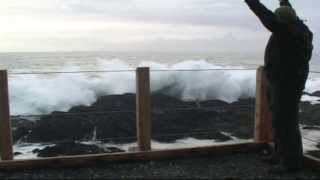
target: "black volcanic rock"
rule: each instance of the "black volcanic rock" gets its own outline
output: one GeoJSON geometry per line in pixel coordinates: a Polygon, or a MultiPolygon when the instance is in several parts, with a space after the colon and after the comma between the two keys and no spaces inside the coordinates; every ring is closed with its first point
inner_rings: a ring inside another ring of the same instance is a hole
{"type": "MultiPolygon", "coordinates": [[[[307,154],[317,158],[320,158],[320,150],[314,150],[310,151],[307,151],[307,154]]],[[[320,148],[319,146],[316,147],[320,148]]]]}
{"type": "Polygon", "coordinates": [[[32,151],[33,154],[38,154],[41,150],[38,148],[34,149],[32,151]]]}
{"type": "Polygon", "coordinates": [[[310,95],[320,97],[320,91],[317,91],[313,93],[310,95]]]}
{"type": "Polygon", "coordinates": [[[185,111],[181,110],[177,110],[159,111],[153,113],[152,130],[152,135],[153,139],[160,141],[173,141],[180,138],[193,137],[200,139],[205,139],[214,138],[221,141],[230,140],[228,136],[223,135],[220,131],[221,131],[216,125],[216,118],[218,115],[218,113],[214,111],[210,111],[199,108],[200,109],[193,109],[185,111]]]}
{"type": "Polygon", "coordinates": [[[320,97],[320,91],[316,91],[312,93],[307,92],[303,92],[303,95],[307,95],[311,96],[320,97]]]}
{"type": "Polygon", "coordinates": [[[90,106],[76,106],[70,109],[69,112],[76,113],[95,112],[114,111],[135,111],[135,94],[131,94],[127,93],[129,94],[117,95],[103,96],[98,98],[97,101],[90,106]]]}
{"type": "MultiPolygon", "coordinates": [[[[24,142],[49,143],[57,144],[54,146],[48,146],[43,150],[38,149],[33,152],[41,157],[45,157],[61,155],[68,155],[98,153],[122,152],[123,151],[115,147],[111,147],[103,149],[97,146],[80,144],[74,142],[81,140],[99,140],[103,142],[127,143],[136,141],[135,94],[126,94],[122,95],[114,95],[99,97],[97,101],[90,106],[76,106],[72,108],[67,112],[54,112],[48,115],[41,116],[40,120],[36,121],[31,121],[17,117],[13,118],[12,122],[14,142],[20,141],[24,142]],[[71,143],[57,143],[68,141],[71,143]]],[[[255,98],[241,99],[233,103],[229,103],[218,100],[211,100],[196,102],[192,101],[186,102],[173,97],[161,94],[153,94],[151,98],[152,102],[152,110],[151,125],[152,139],[163,142],[173,142],[178,139],[191,137],[199,139],[212,139],[223,142],[231,139],[229,135],[239,138],[244,139],[252,138],[254,131],[254,118],[255,98]]],[[[300,102],[300,116],[301,124],[305,125],[304,129],[318,130],[320,125],[320,104],[313,105],[308,102],[300,102]]],[[[310,153],[318,155],[319,151],[310,153]]]]}
{"type": "Polygon", "coordinates": [[[300,123],[304,125],[311,126],[320,126],[320,104],[315,104],[313,105],[308,102],[301,102],[300,105],[300,123]]]}
{"type": "Polygon", "coordinates": [[[85,139],[93,130],[93,123],[89,116],[83,115],[69,115],[63,112],[54,112],[50,115],[46,115],[41,117],[39,121],[38,120],[36,124],[32,131],[28,136],[27,141],[30,142],[48,142],[66,140],[74,140],[85,139]]]}
{"type": "Polygon", "coordinates": [[[74,155],[89,154],[108,153],[120,152],[124,152],[124,151],[117,148],[113,147],[107,150],[102,149],[95,145],[89,145],[72,142],[66,142],[64,143],[60,143],[53,146],[48,146],[41,150],[39,150],[36,152],[38,157],[51,157],[63,155],[74,155]]]}
{"type": "Polygon", "coordinates": [[[199,102],[198,108],[199,107],[222,107],[222,108],[230,105],[229,104],[229,103],[219,100],[207,100],[209,101],[205,101],[199,102]]]}
{"type": "MultiPolygon", "coordinates": [[[[242,109],[237,109],[238,104],[229,104],[225,102],[215,100],[196,103],[194,102],[186,102],[161,94],[156,94],[152,96],[152,105],[153,109],[152,118],[152,135],[153,139],[161,141],[173,141],[179,138],[192,137],[203,139],[213,138],[222,141],[231,139],[220,132],[226,132],[241,138],[247,138],[252,136],[253,122],[253,108],[242,109]]],[[[54,112],[50,115],[42,116],[40,120],[35,125],[27,139],[30,142],[46,142],[66,140],[83,140],[92,138],[95,130],[96,139],[104,139],[107,141],[111,139],[117,142],[132,142],[136,140],[135,103],[135,98],[134,94],[107,96],[99,98],[97,102],[90,106],[78,106],[73,108],[68,112],[54,112]],[[118,111],[126,111],[124,112],[116,112],[118,111]]],[[[255,100],[243,100],[245,104],[252,104],[255,100]]]]}
{"type": "Polygon", "coordinates": [[[103,149],[107,152],[105,153],[118,153],[125,152],[125,151],[116,147],[108,147],[103,149]]]}
{"type": "MultiPolygon", "coordinates": [[[[199,102],[188,102],[182,101],[176,98],[161,94],[152,94],[152,138],[159,141],[170,142],[180,138],[191,137],[202,139],[214,139],[219,141],[223,141],[231,139],[225,133],[230,134],[239,138],[250,138],[253,136],[254,118],[254,99],[242,99],[236,102],[230,104],[219,100],[214,100],[199,102]]],[[[71,108],[69,112],[54,112],[48,115],[42,116],[35,124],[30,132],[24,140],[28,142],[46,142],[84,140],[89,140],[94,138],[106,142],[124,143],[136,141],[136,133],[135,94],[126,94],[122,95],[113,95],[101,97],[95,103],[90,106],[78,106],[71,108]]]]}
{"type": "Polygon", "coordinates": [[[18,156],[23,154],[24,153],[18,152],[14,152],[14,156],[18,156]]]}
{"type": "Polygon", "coordinates": [[[319,130],[320,132],[320,127],[316,126],[307,126],[303,127],[303,129],[308,130],[319,130]]]}
{"type": "Polygon", "coordinates": [[[192,108],[197,107],[197,104],[194,102],[182,101],[178,99],[167,95],[161,94],[152,94],[151,99],[151,105],[154,110],[157,109],[175,109],[188,108],[192,108]]]}
{"type": "Polygon", "coordinates": [[[11,125],[12,126],[13,142],[15,143],[20,140],[23,141],[32,131],[35,125],[35,122],[17,117],[18,118],[12,118],[11,125]]]}
{"type": "MultiPolygon", "coordinates": [[[[113,95],[100,97],[95,103],[90,106],[78,106],[71,108],[69,112],[54,112],[48,115],[44,115],[39,120],[34,122],[17,117],[12,120],[14,142],[20,140],[24,142],[46,142],[82,140],[90,140],[94,138],[107,142],[124,143],[136,141],[136,133],[135,94],[125,94],[123,95],[113,95]]],[[[217,140],[224,141],[230,139],[225,133],[230,134],[236,137],[245,139],[253,137],[254,121],[254,110],[255,98],[244,99],[231,103],[218,100],[211,100],[199,102],[188,102],[182,101],[176,98],[161,94],[152,94],[152,138],[159,141],[170,142],[180,138],[191,137],[202,139],[212,138],[217,140]]],[[[313,129],[320,125],[320,104],[313,105],[308,102],[301,102],[300,107],[300,116],[301,124],[305,125],[307,129],[313,129]]]]}

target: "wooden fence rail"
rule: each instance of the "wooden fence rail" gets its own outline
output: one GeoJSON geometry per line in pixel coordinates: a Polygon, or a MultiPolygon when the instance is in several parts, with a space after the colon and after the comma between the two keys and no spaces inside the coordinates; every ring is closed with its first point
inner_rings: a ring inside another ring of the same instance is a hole
{"type": "Polygon", "coordinates": [[[150,79],[150,75],[149,68],[147,67],[139,67],[136,71],[136,122],[138,146],[139,151],[150,151],[151,149],[151,110],[150,79]]]}
{"type": "Polygon", "coordinates": [[[184,158],[189,157],[212,156],[216,156],[227,155],[235,153],[245,152],[246,153],[251,152],[255,152],[259,151],[267,145],[253,142],[247,142],[249,143],[244,143],[225,145],[220,145],[203,147],[187,148],[180,149],[160,150],[137,152],[122,153],[104,154],[77,155],[71,156],[65,156],[53,157],[34,159],[24,160],[4,161],[0,162],[0,170],[8,170],[6,171],[15,170],[36,169],[47,168],[51,168],[80,167],[85,166],[106,165],[112,163],[139,161],[161,160],[165,159],[184,158]]]}
{"type": "MultiPolygon", "coordinates": [[[[109,154],[94,154],[88,155],[66,156],[25,160],[13,160],[11,127],[10,120],[9,100],[8,89],[8,80],[7,71],[0,69],[0,143],[1,157],[3,161],[0,161],[0,170],[12,170],[30,168],[42,168],[51,167],[55,168],[83,166],[114,162],[125,161],[156,160],[168,158],[186,157],[204,155],[220,155],[241,152],[247,152],[260,150],[267,147],[272,140],[271,113],[268,106],[268,100],[266,95],[267,83],[264,71],[261,66],[257,71],[257,87],[255,118],[255,136],[253,142],[242,143],[227,145],[223,145],[166,150],[151,150],[151,114],[150,75],[149,68],[145,67],[141,67],[136,69],[136,119],[138,146],[138,152],[132,152],[109,154]]],[[[305,156],[305,163],[312,168],[320,169],[320,164],[319,159],[305,156]]]]}
{"type": "Polygon", "coordinates": [[[1,159],[4,160],[12,160],[13,158],[12,136],[11,126],[10,115],[9,101],[8,86],[8,78],[7,71],[5,70],[0,70],[0,143],[1,159]]]}
{"type": "Polygon", "coordinates": [[[257,70],[256,83],[256,95],[255,116],[255,124],[254,137],[255,141],[268,143],[272,141],[273,139],[271,113],[267,96],[267,88],[268,84],[264,69],[263,67],[259,67],[257,70]]]}

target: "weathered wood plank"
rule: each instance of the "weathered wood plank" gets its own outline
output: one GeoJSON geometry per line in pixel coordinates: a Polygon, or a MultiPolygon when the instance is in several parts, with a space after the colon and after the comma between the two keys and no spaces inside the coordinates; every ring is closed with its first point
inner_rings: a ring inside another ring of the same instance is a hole
{"type": "Polygon", "coordinates": [[[140,151],[150,151],[151,149],[151,107],[150,86],[150,77],[149,68],[145,67],[139,67],[136,71],[136,111],[137,131],[138,147],[140,151]]]}
{"type": "Polygon", "coordinates": [[[269,104],[267,96],[267,79],[263,67],[259,67],[257,70],[256,92],[255,119],[255,130],[254,137],[255,141],[259,142],[263,142],[267,143],[272,141],[273,139],[272,126],[272,115],[269,106],[269,104]]]}
{"type": "Polygon", "coordinates": [[[267,144],[261,143],[251,142],[244,143],[225,145],[221,145],[202,147],[188,148],[180,149],[164,150],[150,151],[127,153],[101,154],[86,155],[68,156],[55,157],[49,158],[45,158],[29,160],[22,160],[0,161],[0,170],[5,171],[27,169],[55,168],[76,167],[99,165],[118,162],[138,161],[159,160],[175,158],[193,157],[202,156],[214,156],[225,155],[242,152],[253,152],[261,150],[263,148],[267,147],[267,144]]]}
{"type": "Polygon", "coordinates": [[[10,111],[9,105],[8,84],[8,78],[7,71],[5,70],[0,70],[0,143],[1,159],[4,160],[11,160],[13,159],[12,134],[11,130],[10,111]]]}

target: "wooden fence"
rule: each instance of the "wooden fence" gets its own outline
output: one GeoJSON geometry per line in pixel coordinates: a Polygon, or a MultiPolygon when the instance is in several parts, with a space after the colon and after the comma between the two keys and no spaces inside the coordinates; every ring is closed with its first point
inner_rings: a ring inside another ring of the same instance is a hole
{"type": "MultiPolygon", "coordinates": [[[[268,107],[268,103],[266,95],[266,90],[267,84],[264,71],[262,67],[258,68],[257,73],[257,91],[255,115],[255,132],[254,141],[245,143],[241,143],[226,145],[218,145],[212,146],[177,149],[169,150],[151,150],[151,120],[150,73],[148,67],[139,67],[136,70],[136,113],[137,136],[138,142],[137,152],[131,152],[108,154],[97,154],[70,156],[63,156],[48,158],[44,158],[25,160],[13,160],[12,139],[10,120],[8,81],[8,75],[6,70],[1,70],[0,73],[0,146],[1,153],[0,170],[11,170],[31,168],[64,167],[75,167],[87,165],[92,165],[104,163],[134,160],[155,160],[169,158],[185,157],[207,155],[216,155],[229,154],[239,152],[248,152],[261,150],[270,144],[272,140],[271,115],[268,107]]],[[[319,162],[316,158],[306,157],[306,162],[313,167],[319,167],[319,162]]]]}

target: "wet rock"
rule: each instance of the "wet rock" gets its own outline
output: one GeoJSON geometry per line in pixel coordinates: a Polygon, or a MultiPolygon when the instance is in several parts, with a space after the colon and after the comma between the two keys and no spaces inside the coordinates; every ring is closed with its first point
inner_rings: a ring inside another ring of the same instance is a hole
{"type": "MultiPolygon", "coordinates": [[[[218,100],[211,100],[200,102],[187,102],[162,94],[152,94],[152,138],[159,141],[165,142],[169,142],[188,137],[192,137],[200,139],[214,139],[218,141],[225,141],[231,138],[224,133],[230,134],[239,138],[250,138],[253,136],[254,116],[254,106],[255,102],[253,98],[240,100],[231,104],[218,100]]],[[[101,97],[95,103],[90,106],[78,106],[71,108],[69,112],[54,112],[48,115],[44,115],[34,124],[29,132],[24,134],[24,141],[29,142],[49,142],[61,141],[90,140],[94,138],[105,142],[126,143],[136,141],[135,94],[125,94],[123,95],[113,95],[101,97]]]]}
{"type": "Polygon", "coordinates": [[[300,123],[304,125],[311,126],[320,126],[320,104],[313,104],[315,105],[308,103],[310,102],[301,102],[300,105],[300,123]]]}
{"type": "Polygon", "coordinates": [[[314,126],[305,126],[307,127],[303,127],[303,129],[308,130],[319,130],[320,132],[320,127],[314,126]]]}
{"type": "Polygon", "coordinates": [[[71,140],[69,141],[75,140],[84,139],[86,135],[92,133],[93,129],[93,125],[91,120],[87,116],[77,115],[69,115],[63,112],[53,112],[52,114],[43,116],[40,119],[36,124],[32,131],[28,136],[27,141],[30,142],[48,142],[66,140],[71,140]]]}
{"type": "Polygon", "coordinates": [[[125,152],[125,151],[116,147],[106,147],[108,148],[104,148],[107,153],[116,153],[125,152]]]}
{"type": "Polygon", "coordinates": [[[315,96],[320,97],[320,91],[315,91],[317,92],[312,93],[312,96],[315,96]]]}
{"type": "Polygon", "coordinates": [[[23,154],[24,153],[18,152],[14,152],[14,156],[18,156],[23,154]]]}
{"type": "Polygon", "coordinates": [[[32,150],[33,155],[34,154],[38,154],[40,151],[40,149],[36,148],[37,149],[32,150]]]}
{"type": "Polygon", "coordinates": [[[20,117],[16,117],[11,119],[12,132],[13,136],[13,142],[15,143],[20,140],[23,141],[26,137],[26,136],[30,134],[35,125],[35,122],[26,119],[18,118],[20,117]]]}
{"type": "Polygon", "coordinates": [[[65,143],[60,143],[53,146],[48,146],[41,150],[38,150],[37,152],[37,156],[40,157],[51,157],[63,155],[72,155],[91,154],[105,153],[109,152],[102,149],[95,145],[88,145],[72,142],[63,142],[65,143]]]}
{"type": "MultiPolygon", "coordinates": [[[[308,151],[307,154],[317,158],[320,158],[320,150],[315,150],[311,151],[308,151]]],[[[319,149],[319,146],[318,147],[319,149]]]]}

